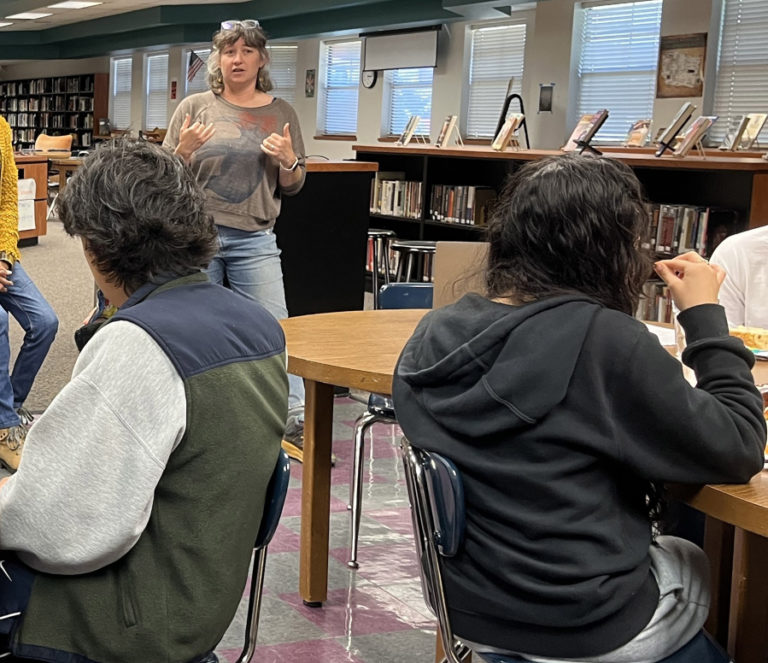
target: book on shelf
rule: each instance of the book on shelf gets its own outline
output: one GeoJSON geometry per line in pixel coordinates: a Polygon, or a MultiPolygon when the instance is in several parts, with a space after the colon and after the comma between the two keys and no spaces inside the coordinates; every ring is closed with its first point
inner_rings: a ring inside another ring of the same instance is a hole
{"type": "Polygon", "coordinates": [[[496,197],[495,189],[489,187],[462,185],[450,185],[434,184],[431,191],[429,209],[429,219],[443,223],[476,226],[487,225],[488,218],[490,209],[496,197]]]}
{"type": "MultiPolygon", "coordinates": [[[[508,116],[502,126],[498,133],[493,140],[491,144],[491,148],[498,151],[504,151],[510,144],[517,131],[520,127],[524,119],[523,113],[513,113],[508,116]]],[[[517,139],[513,140],[517,145],[517,139]]]]}
{"type": "Polygon", "coordinates": [[[411,115],[403,131],[395,144],[399,146],[407,145],[413,137],[415,130],[420,121],[420,115],[411,115]]]}
{"type": "Polygon", "coordinates": [[[453,114],[446,117],[442,125],[437,139],[435,143],[435,147],[442,147],[448,144],[452,134],[456,127],[458,116],[459,115],[453,114]]]}
{"type": "Polygon", "coordinates": [[[768,114],[762,113],[751,113],[746,115],[748,122],[743,133],[741,138],[740,149],[744,150],[748,150],[752,148],[762,130],[768,116],[768,114]]]}
{"type": "Polygon", "coordinates": [[[642,119],[634,122],[630,128],[624,143],[624,147],[641,147],[645,145],[648,139],[651,121],[650,119],[642,119]]]}
{"type": "Polygon", "coordinates": [[[675,153],[680,156],[686,156],[694,145],[698,145],[701,141],[706,133],[718,118],[717,116],[700,116],[691,124],[685,132],[679,146],[675,149],[675,153]]]}
{"type": "Polygon", "coordinates": [[[661,156],[665,150],[673,146],[676,138],[686,124],[690,119],[696,107],[689,102],[684,102],[668,126],[659,132],[656,141],[660,147],[655,156],[661,156]]]}
{"type": "Polygon", "coordinates": [[[608,109],[602,109],[595,113],[582,115],[568,140],[561,150],[567,152],[579,150],[583,150],[589,143],[608,117],[608,109]]]}

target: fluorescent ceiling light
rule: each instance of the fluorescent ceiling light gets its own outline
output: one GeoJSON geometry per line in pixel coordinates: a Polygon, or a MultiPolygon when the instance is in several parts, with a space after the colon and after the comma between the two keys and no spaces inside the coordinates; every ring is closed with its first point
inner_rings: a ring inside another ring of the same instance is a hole
{"type": "Polygon", "coordinates": [[[80,9],[94,6],[99,5],[104,3],[95,1],[75,0],[65,0],[67,1],[56,3],[58,4],[49,5],[48,8],[65,9],[80,9]]]}
{"type": "Polygon", "coordinates": [[[0,22],[0,27],[4,27],[14,24],[11,22],[0,22]]]}
{"type": "Polygon", "coordinates": [[[47,17],[52,15],[52,13],[36,12],[25,12],[7,16],[6,15],[5,19],[25,19],[32,20],[47,17]]]}

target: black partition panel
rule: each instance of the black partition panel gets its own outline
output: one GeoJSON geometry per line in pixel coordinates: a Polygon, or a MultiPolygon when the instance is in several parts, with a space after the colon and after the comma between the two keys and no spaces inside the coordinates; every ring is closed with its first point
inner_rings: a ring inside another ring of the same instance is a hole
{"type": "Polygon", "coordinates": [[[363,306],[365,268],[371,172],[309,172],[303,190],[296,196],[283,198],[282,210],[275,227],[278,245],[282,251],[282,262],[288,311],[291,316],[345,310],[361,310],[363,306]]]}

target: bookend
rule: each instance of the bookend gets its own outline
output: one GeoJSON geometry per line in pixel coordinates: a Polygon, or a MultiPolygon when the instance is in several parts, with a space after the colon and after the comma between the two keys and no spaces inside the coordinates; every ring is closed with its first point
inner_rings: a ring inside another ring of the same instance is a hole
{"type": "Polygon", "coordinates": [[[527,118],[525,115],[523,100],[519,94],[513,93],[506,97],[499,119],[494,136],[498,135],[506,119],[510,104],[513,100],[517,100],[519,104],[519,112],[523,115],[523,119],[518,128],[522,127],[525,135],[526,148],[530,150],[530,144],[527,126],[527,118]]]}
{"type": "Polygon", "coordinates": [[[576,141],[576,145],[579,147],[578,154],[582,154],[586,150],[590,153],[596,156],[602,156],[602,152],[590,144],[591,139],[586,141],[578,140],[576,141]]]}

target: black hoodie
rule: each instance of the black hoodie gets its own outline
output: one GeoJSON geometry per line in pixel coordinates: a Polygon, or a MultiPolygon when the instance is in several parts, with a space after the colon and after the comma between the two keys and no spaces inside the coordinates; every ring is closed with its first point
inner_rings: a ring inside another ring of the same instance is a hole
{"type": "Polygon", "coordinates": [[[396,414],[405,434],[415,446],[439,452],[457,463],[465,484],[467,523],[464,544],[457,557],[445,560],[444,580],[454,631],[465,638],[507,650],[550,657],[585,657],[605,653],[630,641],[648,622],[658,603],[658,588],[650,570],[651,528],[645,499],[649,481],[693,483],[745,482],[762,468],[766,433],[762,402],[750,372],[754,359],[739,340],[729,336],[722,306],[700,305],[679,315],[689,343],[682,359],[698,374],[697,389],[686,383],[679,364],[641,322],[582,296],[561,296],[512,307],[470,293],[452,306],[431,312],[422,320],[399,359],[393,386],[396,414]]]}

